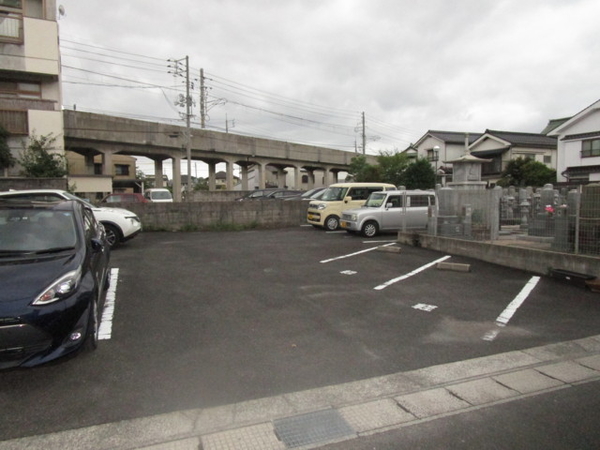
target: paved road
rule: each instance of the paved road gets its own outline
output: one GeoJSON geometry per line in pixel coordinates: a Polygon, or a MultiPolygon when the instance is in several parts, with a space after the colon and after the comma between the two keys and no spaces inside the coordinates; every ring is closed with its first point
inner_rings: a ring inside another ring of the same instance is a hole
{"type": "Polygon", "coordinates": [[[0,440],[59,431],[189,409],[210,408],[392,374],[442,364],[596,335],[600,304],[596,295],[543,276],[504,328],[494,322],[532,279],[532,274],[455,256],[446,261],[471,265],[471,272],[443,271],[428,265],[448,255],[407,246],[399,253],[375,250],[386,242],[368,241],[341,233],[329,233],[302,227],[295,229],[225,233],[145,233],[113,252],[112,266],[119,269],[111,340],[102,341],[98,351],[30,370],[13,370],[0,373],[0,403],[8,413],[0,423],[0,440]]]}
{"type": "Polygon", "coordinates": [[[600,380],[537,396],[523,398],[516,401],[429,421],[416,425],[398,428],[391,431],[320,447],[321,450],[401,450],[494,449],[498,450],[529,449],[560,450],[597,450],[600,446],[600,431],[598,415],[600,408],[600,380]]]}

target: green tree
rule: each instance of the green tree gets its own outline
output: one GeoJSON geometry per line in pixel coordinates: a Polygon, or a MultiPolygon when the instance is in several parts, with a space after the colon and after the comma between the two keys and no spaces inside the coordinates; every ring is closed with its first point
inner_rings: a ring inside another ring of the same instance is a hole
{"type": "Polygon", "coordinates": [[[0,125],[0,171],[8,168],[14,166],[16,159],[12,156],[8,142],[8,138],[10,135],[6,129],[0,125]]]}
{"type": "Polygon", "coordinates": [[[394,184],[394,185],[399,186],[403,184],[403,175],[410,163],[410,159],[405,153],[395,153],[381,152],[377,159],[379,167],[380,180],[368,180],[371,181],[377,181],[394,184]]]}
{"type": "Polygon", "coordinates": [[[509,162],[506,167],[497,183],[501,187],[514,186],[522,187],[527,186],[540,187],[546,184],[556,182],[556,171],[549,168],[544,164],[528,158],[519,157],[509,162]]]}
{"type": "Polygon", "coordinates": [[[67,167],[66,158],[62,155],[52,152],[56,139],[51,132],[49,135],[44,135],[37,137],[35,134],[31,136],[29,145],[23,149],[19,162],[23,168],[21,174],[26,177],[37,178],[47,177],[54,178],[58,178],[66,176],[68,172],[67,167]]]}
{"type": "Polygon", "coordinates": [[[429,161],[425,158],[418,158],[416,161],[408,165],[404,171],[403,175],[401,178],[401,184],[405,186],[408,189],[432,189],[435,187],[436,177],[435,172],[429,161]]]}
{"type": "Polygon", "coordinates": [[[380,176],[378,167],[373,165],[368,164],[365,155],[359,155],[352,158],[351,161],[349,171],[348,171],[350,175],[355,182],[372,182],[379,181],[380,176]]]}
{"type": "Polygon", "coordinates": [[[201,191],[199,190],[205,191],[209,191],[208,178],[204,178],[200,177],[194,185],[194,190],[197,191],[201,191]]]}

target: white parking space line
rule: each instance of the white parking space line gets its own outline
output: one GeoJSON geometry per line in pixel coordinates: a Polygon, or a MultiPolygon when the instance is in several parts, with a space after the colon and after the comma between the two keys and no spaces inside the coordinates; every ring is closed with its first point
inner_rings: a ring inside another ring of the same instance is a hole
{"type": "Polygon", "coordinates": [[[440,262],[444,261],[450,258],[452,256],[448,255],[425,265],[418,268],[409,273],[393,279],[388,281],[387,282],[375,287],[374,290],[381,290],[397,282],[404,280],[425,270],[435,265],[440,262]]]}
{"type": "Polygon", "coordinates": [[[340,273],[346,275],[353,275],[357,274],[357,272],[352,270],[343,270],[345,271],[341,271],[340,273]]]}
{"type": "Polygon", "coordinates": [[[380,247],[385,247],[389,246],[394,245],[393,241],[392,243],[381,246],[378,246],[346,255],[341,256],[324,260],[320,261],[320,263],[327,263],[338,260],[348,258],[354,256],[371,251],[375,250],[380,247]]]}
{"type": "Polygon", "coordinates": [[[425,304],[423,303],[419,303],[412,306],[413,309],[421,310],[426,312],[430,312],[438,308],[437,307],[436,305],[425,304]]]}
{"type": "Polygon", "coordinates": [[[522,304],[536,286],[540,279],[540,276],[533,276],[528,282],[518,295],[515,298],[496,319],[496,323],[501,326],[506,326],[514,314],[517,310],[522,304]]]}
{"type": "Polygon", "coordinates": [[[112,327],[115,305],[118,276],[119,268],[111,268],[111,283],[106,295],[106,299],[99,328],[98,335],[98,340],[106,340],[111,339],[112,333],[112,327]]]}

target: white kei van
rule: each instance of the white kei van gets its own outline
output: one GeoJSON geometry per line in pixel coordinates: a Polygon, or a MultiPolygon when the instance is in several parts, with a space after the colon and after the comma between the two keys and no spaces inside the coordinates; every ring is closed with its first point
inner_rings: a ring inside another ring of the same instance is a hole
{"type": "Polygon", "coordinates": [[[339,183],[330,185],[319,199],[309,203],[307,214],[307,222],[316,227],[320,227],[330,231],[338,229],[340,219],[344,210],[357,208],[363,205],[371,193],[380,191],[395,190],[396,188],[393,184],[383,183],[368,183],[339,183]]]}
{"type": "Polygon", "coordinates": [[[173,198],[171,193],[168,189],[162,188],[151,188],[144,191],[144,197],[150,202],[173,202],[173,198]]]}
{"type": "Polygon", "coordinates": [[[359,233],[368,238],[376,235],[380,232],[395,231],[413,229],[427,229],[429,217],[429,209],[437,204],[435,191],[417,190],[403,190],[401,191],[391,191],[372,193],[362,208],[343,211],[340,227],[351,233],[359,233]]]}

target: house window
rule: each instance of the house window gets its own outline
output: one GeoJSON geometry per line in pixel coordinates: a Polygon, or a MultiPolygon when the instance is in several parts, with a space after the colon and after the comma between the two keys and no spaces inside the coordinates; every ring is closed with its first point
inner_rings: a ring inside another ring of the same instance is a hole
{"type": "Polygon", "coordinates": [[[115,166],[115,175],[120,176],[129,176],[129,165],[117,164],[115,166]]]}
{"type": "Polygon", "coordinates": [[[492,161],[482,164],[482,175],[487,175],[498,174],[502,172],[502,158],[500,154],[496,156],[492,157],[492,161]]]}
{"type": "Polygon", "coordinates": [[[10,133],[14,135],[29,135],[28,119],[27,111],[0,110],[0,124],[10,133]]]}
{"type": "Polygon", "coordinates": [[[552,163],[552,156],[550,155],[545,155],[544,154],[543,159],[544,164],[549,165],[552,163]]]}
{"type": "Polygon", "coordinates": [[[25,0],[25,16],[38,19],[44,19],[44,0],[25,0]]]}
{"type": "Polygon", "coordinates": [[[582,141],[582,148],[581,157],[593,157],[600,156],[600,139],[594,139],[592,140],[586,140],[582,141]]]}
{"type": "Polygon", "coordinates": [[[41,87],[40,83],[34,82],[23,82],[7,80],[0,80],[0,97],[4,97],[30,99],[41,99],[41,87]]]}
{"type": "Polygon", "coordinates": [[[0,0],[0,7],[5,8],[18,9],[22,9],[22,0],[0,0]]]}
{"type": "Polygon", "coordinates": [[[0,0],[0,27],[0,42],[23,43],[23,27],[22,23],[23,13],[22,0],[0,0]]]}
{"type": "Polygon", "coordinates": [[[439,157],[439,150],[434,148],[435,149],[431,149],[427,150],[427,157],[428,161],[432,162],[434,161],[438,161],[439,157]]]}

